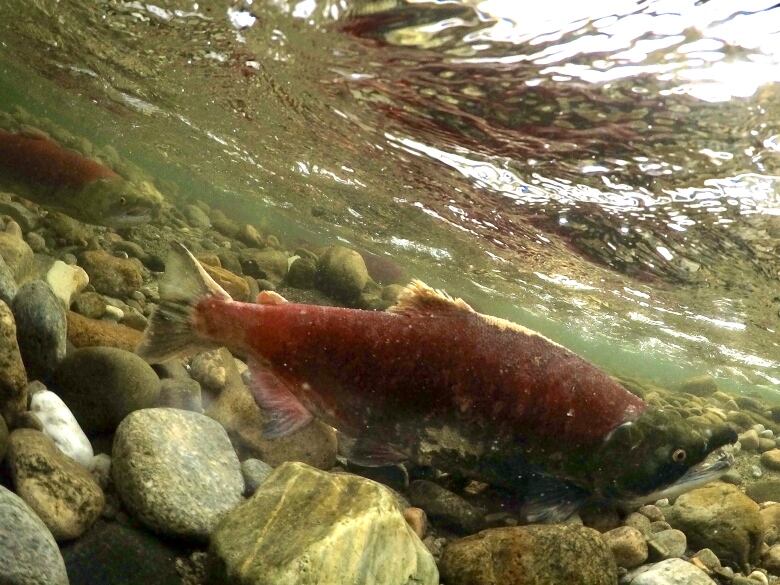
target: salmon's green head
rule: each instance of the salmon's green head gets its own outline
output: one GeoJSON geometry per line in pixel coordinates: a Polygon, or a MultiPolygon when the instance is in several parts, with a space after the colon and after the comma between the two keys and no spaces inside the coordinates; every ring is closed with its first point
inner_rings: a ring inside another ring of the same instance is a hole
{"type": "Polygon", "coordinates": [[[93,181],[80,190],[76,197],[68,198],[73,202],[64,211],[80,220],[90,223],[115,227],[123,227],[145,223],[158,217],[164,204],[164,197],[149,181],[129,181],[120,177],[93,181]]]}
{"type": "Polygon", "coordinates": [[[729,469],[734,459],[725,446],[736,442],[737,434],[725,424],[708,427],[693,424],[667,410],[650,407],[636,419],[618,426],[606,438],[589,463],[591,490],[596,494],[607,499],[630,502],[651,501],[675,495],[716,479],[729,469]]]}

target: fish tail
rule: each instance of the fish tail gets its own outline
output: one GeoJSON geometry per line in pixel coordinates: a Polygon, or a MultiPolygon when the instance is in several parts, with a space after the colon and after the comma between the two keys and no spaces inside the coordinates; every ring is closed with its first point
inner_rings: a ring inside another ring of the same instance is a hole
{"type": "Polygon", "coordinates": [[[195,327],[195,319],[198,306],[205,299],[215,297],[227,300],[232,300],[226,291],[214,281],[190,252],[180,243],[172,242],[164,274],[159,285],[160,302],[151,316],[143,338],[136,350],[138,355],[150,362],[157,363],[176,357],[215,347],[216,345],[200,336],[195,327]]]}

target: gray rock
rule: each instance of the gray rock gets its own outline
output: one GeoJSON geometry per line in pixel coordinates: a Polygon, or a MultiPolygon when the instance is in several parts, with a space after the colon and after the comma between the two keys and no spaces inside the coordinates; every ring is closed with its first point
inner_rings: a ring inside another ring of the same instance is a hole
{"type": "Polygon", "coordinates": [[[26,367],[28,376],[32,379],[38,378],[48,380],[55,369],[65,356],[67,339],[67,325],[66,312],[60,301],[45,282],[36,280],[25,284],[20,288],[11,305],[17,328],[17,337],[23,361],[26,367]]]}
{"type": "Polygon", "coordinates": [[[243,274],[256,278],[269,280],[275,284],[279,283],[284,279],[287,274],[288,268],[288,257],[286,253],[279,250],[268,248],[264,249],[246,248],[240,252],[239,260],[242,268],[243,274]]]}
{"type": "Polygon", "coordinates": [[[717,382],[714,377],[708,374],[690,378],[685,381],[679,386],[678,391],[702,397],[709,396],[718,391],[718,387],[717,382]]]}
{"type": "Polygon", "coordinates": [[[684,532],[693,548],[710,548],[724,562],[732,564],[739,568],[757,563],[760,552],[764,529],[758,505],[739,490],[736,486],[719,482],[715,482],[704,487],[693,490],[678,497],[675,503],[666,514],[667,521],[674,527],[684,532]]]}
{"type": "Polygon", "coordinates": [[[613,554],[616,562],[619,567],[630,569],[637,567],[646,561],[648,556],[648,547],[644,536],[638,529],[626,526],[622,526],[604,533],[603,537],[613,554]]]}
{"type": "Polygon", "coordinates": [[[768,478],[749,483],[746,488],[746,494],[753,500],[758,503],[769,502],[776,502],[780,501],[780,479],[768,478]]]}
{"type": "Polygon", "coordinates": [[[26,233],[36,228],[39,222],[39,218],[37,214],[20,203],[11,200],[5,192],[0,195],[0,215],[5,215],[10,217],[21,227],[22,231],[26,233]]]}
{"type": "Polygon", "coordinates": [[[226,369],[221,357],[217,349],[212,351],[202,352],[193,357],[190,366],[190,375],[202,386],[217,392],[222,390],[226,383],[226,369]]]}
{"type": "Polygon", "coordinates": [[[517,527],[489,529],[451,543],[444,550],[440,563],[442,581],[449,585],[561,584],[594,585],[615,585],[617,581],[617,571],[614,559],[604,540],[598,532],[586,527],[570,525],[534,525],[517,527]]]}
{"type": "Polygon", "coordinates": [[[348,474],[333,474],[317,470],[302,463],[286,463],[277,468],[249,500],[226,515],[212,535],[209,553],[209,582],[248,585],[298,585],[306,581],[331,585],[350,585],[360,583],[379,585],[438,585],[438,572],[433,558],[405,520],[391,491],[375,482],[348,474]]]}
{"type": "Polygon", "coordinates": [[[17,331],[15,321],[11,310],[4,302],[0,300],[0,414],[10,422],[14,422],[19,415],[27,409],[27,377],[17,341],[17,331]]]}
{"type": "Polygon", "coordinates": [[[30,232],[26,235],[25,239],[28,244],[34,253],[42,253],[46,252],[47,248],[46,242],[44,237],[40,234],[36,232],[30,232]]]}
{"type": "Polygon", "coordinates": [[[638,512],[643,515],[647,517],[652,522],[660,521],[664,520],[664,515],[662,510],[656,505],[649,504],[643,506],[639,508],[638,512]]]}
{"type": "Polygon", "coordinates": [[[234,252],[227,250],[218,250],[217,255],[223,268],[237,275],[243,275],[243,272],[239,258],[234,252]]]}
{"type": "Polygon", "coordinates": [[[174,408],[196,412],[202,412],[202,393],[200,384],[195,380],[188,378],[168,378],[160,381],[160,392],[157,406],[174,408]]]}
{"type": "Polygon", "coordinates": [[[662,560],[670,558],[679,558],[684,555],[687,547],[687,542],[685,534],[679,530],[673,529],[666,529],[654,533],[648,539],[648,543],[650,550],[650,558],[653,560],[662,560]]]}
{"type": "Polygon", "coordinates": [[[183,206],[182,211],[190,225],[194,227],[205,228],[211,227],[211,222],[207,214],[197,206],[190,204],[183,206]]]}
{"type": "Polygon", "coordinates": [[[628,585],[717,585],[705,572],[688,562],[677,558],[662,561],[658,563],[641,567],[623,578],[620,582],[628,585]]]}
{"type": "Polygon", "coordinates": [[[244,486],[239,462],[225,431],[217,422],[201,414],[168,408],[151,408],[130,413],[116,430],[112,454],[112,477],[123,502],[136,517],[152,529],[168,535],[206,540],[221,516],[241,502],[244,486]]]}
{"type": "Polygon", "coordinates": [[[23,239],[21,229],[15,222],[9,222],[4,231],[0,231],[0,255],[4,260],[11,272],[18,282],[22,276],[26,275],[32,265],[34,253],[30,247],[23,239]]]}
{"type": "Polygon", "coordinates": [[[69,583],[63,559],[55,541],[48,529],[36,514],[21,498],[0,485],[0,583],[7,585],[68,585],[69,583]]]}
{"type": "Polygon", "coordinates": [[[99,319],[105,315],[107,303],[103,296],[95,292],[84,292],[73,296],[71,309],[86,317],[93,319],[99,319]]]}
{"type": "Polygon", "coordinates": [[[482,524],[484,515],[483,511],[471,504],[460,496],[444,488],[433,482],[425,480],[416,480],[411,483],[407,494],[411,504],[424,510],[433,522],[462,533],[472,533],[478,531],[482,524]]]}
{"type": "Polygon", "coordinates": [[[306,258],[297,258],[290,266],[286,279],[286,283],[293,287],[303,289],[309,289],[314,288],[317,269],[316,261],[306,258]]]}
{"type": "Polygon", "coordinates": [[[643,514],[636,512],[629,514],[623,524],[637,529],[644,534],[649,534],[651,531],[651,522],[649,518],[643,514]]]}
{"type": "Polygon", "coordinates": [[[85,532],[99,516],[104,504],[104,496],[102,490],[87,470],[58,449],[52,440],[41,432],[30,429],[16,429],[9,437],[7,461],[15,491],[36,513],[46,525],[56,540],[61,541],[76,538],[85,532]]]}
{"type": "Polygon", "coordinates": [[[18,288],[14,275],[11,269],[1,255],[0,258],[0,300],[4,301],[6,304],[10,305],[17,292],[18,288]]]}
{"type": "Polygon", "coordinates": [[[746,451],[754,451],[758,449],[759,445],[759,440],[758,433],[753,429],[751,429],[739,435],[739,439],[742,449],[746,451]]]}
{"type": "Polygon", "coordinates": [[[248,245],[248,246],[261,247],[265,245],[264,239],[257,229],[251,225],[245,223],[240,229],[237,235],[237,238],[248,245]]]}
{"type": "Polygon", "coordinates": [[[273,467],[262,461],[257,459],[251,458],[241,462],[241,469],[245,483],[245,494],[250,497],[265,481],[273,471],[273,467]]]}
{"type": "Polygon", "coordinates": [[[86,347],[75,350],[65,359],[57,370],[54,377],[56,391],[73,413],[87,435],[113,431],[122,419],[133,411],[156,405],[159,397],[160,381],[153,369],[139,356],[121,349],[105,347],[86,347]]]}
{"type": "Polygon", "coordinates": [[[91,250],[83,253],[80,258],[81,265],[89,276],[90,282],[94,287],[96,291],[111,296],[125,298],[129,297],[133,291],[137,290],[143,285],[143,266],[139,260],[134,258],[118,258],[102,250],[91,250]]]}
{"type": "Polygon", "coordinates": [[[331,246],[319,258],[317,275],[318,285],[326,292],[337,298],[348,302],[356,299],[364,289],[368,281],[368,271],[363,258],[358,252],[341,246],[331,246]]]}

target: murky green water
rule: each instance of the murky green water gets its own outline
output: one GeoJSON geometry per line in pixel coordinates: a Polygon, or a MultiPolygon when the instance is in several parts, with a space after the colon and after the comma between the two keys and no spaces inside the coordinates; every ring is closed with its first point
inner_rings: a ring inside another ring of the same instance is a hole
{"type": "Polygon", "coordinates": [[[17,105],[103,147],[109,146],[156,178],[160,190],[173,200],[200,198],[293,241],[343,242],[393,259],[417,276],[471,300],[480,310],[507,317],[539,330],[619,374],[671,384],[690,374],[710,372],[726,386],[773,396],[780,377],[778,343],[780,212],[779,19],[770,2],[611,2],[585,8],[555,1],[532,5],[502,0],[447,2],[246,1],[234,3],[6,0],[0,4],[0,106],[8,112],[17,105]]]}

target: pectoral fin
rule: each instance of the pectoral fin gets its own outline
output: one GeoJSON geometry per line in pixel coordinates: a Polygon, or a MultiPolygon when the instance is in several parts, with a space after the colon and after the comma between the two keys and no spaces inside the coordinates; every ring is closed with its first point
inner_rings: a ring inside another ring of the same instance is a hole
{"type": "Polygon", "coordinates": [[[249,364],[250,374],[248,382],[248,386],[258,406],[263,410],[267,417],[263,430],[263,437],[270,439],[284,437],[304,427],[313,420],[313,416],[301,403],[294,394],[289,383],[260,362],[256,360],[250,360],[249,364]]]}
{"type": "Polygon", "coordinates": [[[521,512],[527,522],[532,523],[561,523],[578,511],[589,498],[589,494],[582,489],[557,479],[544,475],[540,475],[528,481],[521,512]]]}

